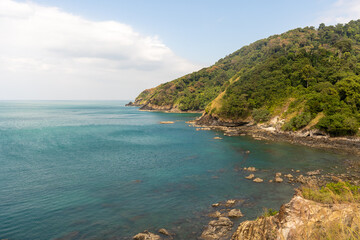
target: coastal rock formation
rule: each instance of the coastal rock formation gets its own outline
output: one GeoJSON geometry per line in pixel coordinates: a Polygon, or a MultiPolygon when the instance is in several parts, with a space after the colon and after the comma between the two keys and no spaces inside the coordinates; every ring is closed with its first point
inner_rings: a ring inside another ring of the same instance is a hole
{"type": "Polygon", "coordinates": [[[202,233],[200,237],[200,239],[207,240],[224,240],[229,238],[230,236],[229,235],[232,228],[233,227],[233,223],[229,218],[225,217],[221,217],[217,220],[214,220],[210,221],[208,225],[202,233]]]}
{"type": "Polygon", "coordinates": [[[143,232],[138,234],[133,237],[134,240],[161,240],[161,237],[160,236],[147,231],[145,231],[143,232]]]}
{"type": "Polygon", "coordinates": [[[349,228],[353,228],[355,223],[359,223],[360,211],[360,206],[357,204],[324,204],[305,199],[301,196],[297,195],[292,198],[290,202],[281,207],[279,213],[274,216],[264,217],[263,216],[253,221],[245,221],[241,223],[232,237],[231,240],[256,240],[269,239],[286,240],[309,239],[332,239],[323,236],[324,232],[318,231],[325,226],[331,228],[340,224],[349,228]]]}

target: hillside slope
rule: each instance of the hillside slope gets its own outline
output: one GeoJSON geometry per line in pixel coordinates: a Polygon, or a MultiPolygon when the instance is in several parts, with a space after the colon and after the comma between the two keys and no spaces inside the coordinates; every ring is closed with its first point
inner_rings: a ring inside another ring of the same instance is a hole
{"type": "Polygon", "coordinates": [[[248,45],[220,60],[212,66],[144,91],[137,97],[134,104],[148,110],[185,111],[204,111],[203,122],[216,120],[217,124],[242,124],[252,122],[276,122],[284,131],[295,131],[314,128],[334,136],[347,135],[354,135],[358,133],[360,117],[360,19],[344,25],[328,26],[321,24],[318,29],[311,27],[294,29],[285,33],[260,40],[248,45]]]}

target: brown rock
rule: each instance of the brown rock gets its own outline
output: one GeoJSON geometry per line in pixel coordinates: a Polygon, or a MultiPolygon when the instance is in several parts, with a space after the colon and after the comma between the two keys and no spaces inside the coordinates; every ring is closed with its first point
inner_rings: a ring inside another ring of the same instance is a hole
{"type": "Polygon", "coordinates": [[[358,229],[356,225],[360,211],[360,208],[359,204],[324,204],[305,199],[298,195],[293,197],[289,203],[282,205],[278,215],[267,217],[260,217],[256,220],[252,221],[246,221],[241,223],[230,240],[251,240],[274,239],[294,240],[295,239],[323,239],[319,236],[325,236],[323,227],[326,226],[329,228],[332,226],[345,226],[350,231],[358,229]],[[319,231],[323,231],[323,234],[319,234],[319,231]]]}
{"type": "Polygon", "coordinates": [[[212,204],[212,207],[219,207],[220,205],[220,203],[216,203],[212,204]]]}
{"type": "Polygon", "coordinates": [[[162,234],[167,236],[171,236],[172,234],[168,232],[165,228],[161,228],[161,230],[160,228],[158,232],[162,234]]]}
{"type": "Polygon", "coordinates": [[[274,181],[278,183],[284,182],[283,181],[283,179],[279,177],[275,177],[275,180],[274,181]]]}
{"type": "Polygon", "coordinates": [[[314,170],[316,171],[311,171],[307,172],[307,175],[312,176],[313,175],[317,175],[321,174],[320,170],[314,170]]]}
{"type": "Polygon", "coordinates": [[[225,204],[226,207],[230,207],[235,205],[236,201],[237,200],[229,199],[231,200],[227,200],[225,204]]]}
{"type": "Polygon", "coordinates": [[[161,237],[160,236],[147,231],[145,231],[143,232],[138,234],[133,237],[134,240],[161,240],[161,237]]]}
{"type": "Polygon", "coordinates": [[[282,173],[281,172],[277,172],[275,175],[275,177],[281,177],[282,173]]]}
{"type": "Polygon", "coordinates": [[[207,215],[209,216],[207,217],[214,218],[218,218],[222,216],[221,212],[220,211],[216,211],[207,215]]]}
{"type": "Polygon", "coordinates": [[[244,216],[241,211],[240,209],[233,209],[229,211],[228,216],[228,217],[233,218],[237,218],[242,217],[244,216]]]}
{"type": "Polygon", "coordinates": [[[229,218],[225,217],[221,217],[217,220],[210,221],[208,225],[202,233],[200,237],[200,239],[209,240],[215,240],[228,238],[233,225],[233,223],[229,218]]]}
{"type": "Polygon", "coordinates": [[[254,178],[256,176],[253,174],[251,174],[249,175],[244,178],[249,179],[250,179],[250,180],[254,178]]]}
{"type": "Polygon", "coordinates": [[[252,181],[255,182],[259,183],[263,182],[263,179],[259,178],[256,178],[252,181]]]}

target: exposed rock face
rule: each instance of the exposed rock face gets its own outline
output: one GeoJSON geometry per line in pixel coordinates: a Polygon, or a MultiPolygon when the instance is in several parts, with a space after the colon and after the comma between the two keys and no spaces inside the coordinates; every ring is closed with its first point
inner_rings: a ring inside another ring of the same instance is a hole
{"type": "Polygon", "coordinates": [[[144,233],[140,233],[134,236],[133,239],[136,240],[161,240],[161,237],[160,236],[147,231],[142,232],[144,233]]]}
{"type": "Polygon", "coordinates": [[[241,223],[231,239],[234,240],[254,240],[273,239],[280,240],[315,239],[321,239],[319,232],[320,227],[329,226],[341,223],[345,226],[353,227],[355,221],[359,222],[360,210],[360,206],[351,204],[323,204],[308,200],[300,196],[295,196],[289,203],[282,206],[279,213],[277,215],[268,217],[261,217],[253,221],[246,221],[241,223]]]}
{"type": "Polygon", "coordinates": [[[203,232],[200,237],[200,239],[209,240],[224,240],[229,238],[229,235],[233,225],[233,223],[229,218],[225,217],[221,217],[217,220],[210,221],[208,225],[203,232]]]}

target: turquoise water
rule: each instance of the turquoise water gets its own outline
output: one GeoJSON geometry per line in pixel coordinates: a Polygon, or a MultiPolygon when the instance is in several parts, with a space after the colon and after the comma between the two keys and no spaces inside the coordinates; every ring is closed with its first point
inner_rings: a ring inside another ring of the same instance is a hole
{"type": "Polygon", "coordinates": [[[177,234],[177,239],[195,239],[210,219],[205,216],[210,212],[212,203],[229,199],[245,199],[240,207],[247,219],[253,218],[262,212],[263,207],[278,208],[293,195],[293,186],[289,184],[256,183],[243,178],[249,173],[238,170],[243,167],[254,166],[262,170],[255,174],[268,180],[278,171],[290,173],[291,169],[310,170],[321,168],[330,171],[349,156],[293,145],[254,140],[248,137],[227,137],[216,131],[197,131],[184,122],[199,116],[195,114],[177,114],[142,112],[135,107],[124,107],[125,102],[115,101],[82,102],[78,101],[44,101],[32,102],[2,101],[0,108],[0,239],[130,239],[133,235],[146,229],[153,231],[163,227],[177,234]],[[175,121],[175,124],[163,125],[159,121],[175,121]],[[223,140],[214,140],[213,137],[222,135],[223,140]]]}

